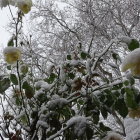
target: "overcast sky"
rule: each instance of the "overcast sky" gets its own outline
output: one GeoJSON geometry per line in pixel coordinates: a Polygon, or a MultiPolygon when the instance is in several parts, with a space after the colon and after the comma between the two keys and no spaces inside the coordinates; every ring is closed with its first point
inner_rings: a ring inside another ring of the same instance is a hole
{"type": "Polygon", "coordinates": [[[9,38],[10,34],[8,32],[6,28],[6,26],[8,22],[10,17],[8,8],[2,8],[4,9],[0,9],[0,46],[4,46],[3,45],[5,46],[8,38],[9,38]]]}
{"type": "MultiPolygon", "coordinates": [[[[8,31],[7,26],[9,24],[11,17],[11,15],[8,7],[4,7],[6,8],[0,9],[0,48],[6,47],[7,45],[8,40],[10,39],[11,35],[8,31]]],[[[14,16],[15,16],[18,9],[16,7],[10,6],[12,12],[14,16]]],[[[24,18],[24,21],[26,21],[28,19],[29,15],[28,13],[24,18]]],[[[25,25],[26,27],[27,25],[29,23],[26,23],[24,22],[24,26],[25,24],[24,28],[25,29],[25,25]]],[[[27,29],[28,28],[27,26],[26,28],[27,31],[27,29]]]]}

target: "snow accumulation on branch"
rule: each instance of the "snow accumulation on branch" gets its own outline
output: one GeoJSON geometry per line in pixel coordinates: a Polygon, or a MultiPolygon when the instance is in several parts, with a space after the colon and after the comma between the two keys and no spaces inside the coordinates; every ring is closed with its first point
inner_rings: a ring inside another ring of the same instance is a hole
{"type": "Polygon", "coordinates": [[[103,139],[106,140],[123,140],[123,138],[118,134],[114,132],[109,132],[108,135],[103,139]]]}
{"type": "Polygon", "coordinates": [[[127,36],[118,36],[118,40],[122,42],[127,44],[131,43],[132,38],[131,38],[127,36]]]}
{"type": "Polygon", "coordinates": [[[79,136],[78,137],[83,135],[85,131],[86,127],[88,123],[87,120],[91,119],[83,116],[75,116],[73,117],[69,120],[67,121],[66,126],[67,127],[65,127],[59,131],[55,134],[49,137],[48,140],[52,140],[59,135],[64,131],[69,128],[73,126],[74,127],[74,131],[75,135],[79,136]]]}
{"type": "Polygon", "coordinates": [[[65,105],[69,104],[68,103],[68,99],[67,101],[65,98],[61,98],[57,99],[49,101],[47,107],[52,110],[56,108],[56,107],[61,108],[65,105]]]}

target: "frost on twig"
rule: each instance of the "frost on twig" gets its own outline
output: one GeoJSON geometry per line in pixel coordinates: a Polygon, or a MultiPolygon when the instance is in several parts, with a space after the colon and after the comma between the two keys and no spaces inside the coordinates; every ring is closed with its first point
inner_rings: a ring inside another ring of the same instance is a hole
{"type": "Polygon", "coordinates": [[[122,42],[127,44],[131,43],[132,40],[133,39],[127,36],[118,36],[118,40],[122,42]]]}

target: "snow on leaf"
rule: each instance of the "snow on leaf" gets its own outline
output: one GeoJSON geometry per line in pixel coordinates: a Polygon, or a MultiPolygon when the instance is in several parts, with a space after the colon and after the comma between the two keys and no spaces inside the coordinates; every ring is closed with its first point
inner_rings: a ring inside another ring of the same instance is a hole
{"type": "Polygon", "coordinates": [[[47,123],[47,122],[40,120],[38,120],[36,127],[43,126],[41,127],[48,128],[49,127],[47,123]]]}
{"type": "Polygon", "coordinates": [[[60,99],[55,99],[48,102],[47,107],[51,110],[53,110],[57,108],[62,108],[63,106],[68,104],[68,100],[67,100],[64,98],[58,98],[60,99]]]}
{"type": "Polygon", "coordinates": [[[87,118],[83,116],[75,116],[73,117],[69,120],[68,120],[66,124],[67,124],[68,127],[72,127],[73,125],[74,129],[74,134],[79,137],[83,135],[85,132],[87,125],[87,118]]]}

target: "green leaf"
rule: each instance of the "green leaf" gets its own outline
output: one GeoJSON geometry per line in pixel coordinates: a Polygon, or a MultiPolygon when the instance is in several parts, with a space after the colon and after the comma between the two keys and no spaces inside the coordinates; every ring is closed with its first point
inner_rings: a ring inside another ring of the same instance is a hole
{"type": "Polygon", "coordinates": [[[135,98],[134,94],[132,90],[128,88],[126,88],[125,91],[126,92],[125,95],[125,102],[128,108],[129,107],[133,109],[136,109],[138,106],[135,100],[135,98]]]}
{"type": "Polygon", "coordinates": [[[27,81],[25,81],[22,86],[23,89],[25,89],[25,94],[27,98],[31,99],[32,98],[34,94],[34,90],[33,89],[29,84],[27,81]]]}
{"type": "Polygon", "coordinates": [[[84,52],[80,52],[82,53],[80,54],[82,59],[86,59],[88,55],[88,54],[84,52]]]}
{"type": "Polygon", "coordinates": [[[77,114],[75,112],[72,108],[71,110],[71,115],[74,116],[77,114]]]}
{"type": "Polygon", "coordinates": [[[120,95],[120,91],[118,90],[119,91],[115,91],[114,90],[113,95],[115,95],[115,97],[119,97],[120,95]]]}
{"type": "Polygon", "coordinates": [[[112,55],[113,59],[117,60],[118,58],[118,54],[113,52],[112,55]]]}
{"type": "Polygon", "coordinates": [[[54,128],[56,128],[56,130],[60,130],[62,126],[61,125],[60,121],[55,117],[52,117],[49,122],[51,127],[54,128]]]}
{"type": "Polygon", "coordinates": [[[104,94],[102,94],[99,96],[99,100],[102,102],[104,102],[104,101],[106,98],[104,94]]]}
{"type": "Polygon", "coordinates": [[[47,101],[47,96],[44,94],[40,93],[37,97],[38,101],[41,103],[43,103],[47,101]]]}
{"type": "Polygon", "coordinates": [[[132,85],[136,84],[135,83],[135,80],[132,76],[131,78],[129,78],[131,86],[132,85]]]}
{"type": "Polygon", "coordinates": [[[105,89],[104,92],[110,95],[111,94],[111,90],[109,89],[105,89]]]}
{"type": "Polygon", "coordinates": [[[123,86],[123,84],[121,83],[119,84],[118,84],[114,86],[113,86],[112,90],[120,90],[123,86]]]}
{"type": "Polygon", "coordinates": [[[124,96],[125,92],[125,88],[122,88],[121,90],[121,94],[123,94],[124,96]]]}
{"type": "Polygon", "coordinates": [[[20,119],[23,124],[27,124],[28,120],[27,122],[27,118],[26,115],[22,115],[20,118],[20,119]]]}
{"type": "Polygon", "coordinates": [[[14,46],[14,42],[13,39],[14,38],[10,39],[7,45],[8,46],[14,46]]]}
{"type": "Polygon", "coordinates": [[[129,84],[129,80],[125,80],[124,83],[125,86],[128,86],[129,84]]]}
{"type": "Polygon", "coordinates": [[[134,98],[136,99],[136,103],[139,104],[140,102],[140,94],[139,94],[134,98]]]}
{"type": "Polygon", "coordinates": [[[15,102],[17,106],[21,106],[22,105],[21,101],[19,97],[15,97],[15,102]]]}
{"type": "Polygon", "coordinates": [[[31,118],[34,119],[37,117],[38,117],[38,111],[33,111],[31,114],[31,118]]]}
{"type": "Polygon", "coordinates": [[[103,132],[107,131],[111,131],[111,129],[103,124],[101,121],[99,124],[100,128],[103,132]]]}
{"type": "Polygon", "coordinates": [[[106,95],[106,101],[103,103],[109,107],[111,107],[113,105],[114,101],[113,97],[110,95],[112,94],[108,95],[110,94],[106,95]]]}
{"type": "Polygon", "coordinates": [[[86,135],[88,140],[91,140],[93,136],[94,132],[93,129],[89,128],[91,127],[86,127],[86,135]]]}
{"type": "MultiPolygon", "coordinates": [[[[86,107],[85,107],[85,110],[86,112],[91,112],[91,110],[95,109],[95,107],[96,105],[95,105],[95,102],[92,102],[92,99],[89,99],[86,101],[86,107]]],[[[81,104],[79,103],[81,105],[81,104]]],[[[82,99],[81,99],[82,100],[82,99]]],[[[84,100],[83,101],[84,101],[84,100]]],[[[79,101],[78,101],[79,102],[79,101]]],[[[82,102],[81,103],[82,103],[82,102]]],[[[84,103],[84,102],[83,102],[84,103]]]]}
{"type": "Polygon", "coordinates": [[[14,85],[18,85],[18,80],[15,74],[10,74],[10,79],[11,81],[14,85]]]}
{"type": "Polygon", "coordinates": [[[53,82],[57,76],[53,73],[52,72],[49,78],[49,81],[53,82]]]}
{"type": "Polygon", "coordinates": [[[60,114],[63,114],[61,115],[65,116],[66,119],[69,119],[71,116],[71,112],[69,108],[67,107],[62,108],[64,109],[60,109],[58,110],[60,114]]]}
{"type": "Polygon", "coordinates": [[[68,77],[71,77],[69,78],[74,79],[75,77],[76,76],[72,73],[68,73],[68,77]]]}
{"type": "Polygon", "coordinates": [[[92,116],[93,114],[93,120],[94,124],[98,124],[99,120],[100,113],[99,110],[95,110],[97,109],[93,110],[92,114],[93,112],[92,116]]]}
{"type": "Polygon", "coordinates": [[[139,48],[139,43],[136,39],[132,39],[131,41],[132,42],[128,44],[128,49],[131,51],[136,50],[134,49],[139,48]]]}
{"type": "Polygon", "coordinates": [[[126,117],[128,113],[128,109],[124,101],[124,99],[118,99],[115,103],[115,108],[120,115],[124,118],[126,117]]]}
{"type": "Polygon", "coordinates": [[[23,89],[27,89],[29,85],[27,81],[25,81],[22,86],[23,89]]]}
{"type": "Polygon", "coordinates": [[[72,60],[71,55],[67,55],[67,60],[72,60]]]}
{"type": "Polygon", "coordinates": [[[78,102],[81,106],[82,105],[84,104],[84,100],[80,99],[79,98],[78,102]]]}
{"type": "Polygon", "coordinates": [[[109,82],[110,82],[108,78],[103,78],[103,81],[109,84],[109,82]]]}
{"type": "Polygon", "coordinates": [[[5,78],[1,80],[0,83],[0,93],[4,94],[3,93],[10,87],[10,82],[9,78],[5,78]]]}
{"type": "Polygon", "coordinates": [[[105,107],[101,107],[101,113],[104,119],[107,119],[108,113],[105,107]]]}
{"type": "Polygon", "coordinates": [[[49,77],[50,78],[48,78],[44,80],[50,84],[52,84],[57,76],[56,74],[52,73],[51,73],[49,77]]]}
{"type": "Polygon", "coordinates": [[[7,68],[9,70],[11,70],[11,65],[8,65],[7,68]]]}

